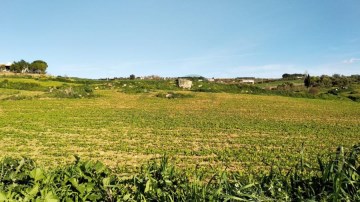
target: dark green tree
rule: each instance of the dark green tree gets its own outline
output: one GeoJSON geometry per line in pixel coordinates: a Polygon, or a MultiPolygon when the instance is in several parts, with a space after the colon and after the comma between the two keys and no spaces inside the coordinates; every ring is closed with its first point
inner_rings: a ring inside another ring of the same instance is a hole
{"type": "Polygon", "coordinates": [[[290,76],[290,74],[286,73],[285,72],[282,76],[283,79],[288,79],[290,76]]]}
{"type": "Polygon", "coordinates": [[[324,87],[331,87],[332,85],[331,77],[330,77],[326,75],[322,75],[320,78],[320,85],[324,87]]]}
{"type": "Polygon", "coordinates": [[[37,61],[33,61],[30,66],[30,71],[33,73],[38,73],[45,74],[46,72],[47,67],[48,67],[47,63],[41,60],[35,60],[37,61]]]}
{"type": "Polygon", "coordinates": [[[130,80],[134,80],[135,79],[135,75],[133,74],[131,74],[129,78],[130,80]]]}
{"type": "Polygon", "coordinates": [[[305,76],[304,74],[296,73],[292,74],[284,73],[282,76],[283,79],[287,79],[290,80],[303,78],[305,76]]]}
{"type": "Polygon", "coordinates": [[[30,65],[29,63],[24,60],[19,60],[21,61],[15,62],[10,66],[10,71],[18,73],[20,73],[24,70],[29,69],[30,65]]]}
{"type": "Polygon", "coordinates": [[[311,78],[309,74],[308,73],[305,77],[304,81],[304,85],[308,88],[310,87],[311,83],[311,78]]]}

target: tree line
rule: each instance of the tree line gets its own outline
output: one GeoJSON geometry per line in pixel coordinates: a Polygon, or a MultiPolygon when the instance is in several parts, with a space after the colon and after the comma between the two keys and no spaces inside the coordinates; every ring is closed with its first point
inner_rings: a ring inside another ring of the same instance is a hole
{"type": "Polygon", "coordinates": [[[304,83],[304,86],[308,87],[323,87],[327,88],[334,87],[347,87],[352,84],[355,83],[360,83],[360,75],[356,75],[346,76],[338,74],[334,74],[331,76],[327,75],[315,76],[311,76],[308,74],[301,74],[297,73],[293,74],[284,73],[282,76],[283,81],[284,80],[292,80],[303,79],[304,83]]]}
{"type": "Polygon", "coordinates": [[[307,74],[301,74],[297,73],[293,74],[284,73],[282,76],[283,79],[288,80],[292,80],[304,78],[306,75],[307,74]]]}
{"type": "Polygon", "coordinates": [[[30,63],[24,60],[19,60],[21,61],[16,61],[7,69],[5,65],[1,65],[0,68],[2,70],[6,70],[16,73],[32,73],[45,74],[48,66],[46,62],[41,60],[36,60],[30,63]]]}
{"type": "Polygon", "coordinates": [[[326,75],[316,76],[311,76],[308,74],[307,74],[304,79],[304,85],[307,87],[346,87],[353,83],[360,83],[360,75],[355,75],[347,76],[336,74],[335,74],[331,76],[326,75]]]}

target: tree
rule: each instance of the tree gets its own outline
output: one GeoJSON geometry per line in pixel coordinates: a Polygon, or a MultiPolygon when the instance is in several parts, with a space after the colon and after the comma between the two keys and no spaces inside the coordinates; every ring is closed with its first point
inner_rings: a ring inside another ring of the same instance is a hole
{"type": "Polygon", "coordinates": [[[1,64],[0,67],[0,71],[4,71],[6,68],[7,67],[3,64],[1,64]]]}
{"type": "Polygon", "coordinates": [[[326,75],[322,75],[320,78],[321,85],[325,87],[331,87],[332,85],[331,77],[330,77],[326,75]]]}
{"type": "Polygon", "coordinates": [[[283,79],[286,79],[290,77],[290,74],[286,73],[285,72],[282,76],[283,79]]]}
{"type": "Polygon", "coordinates": [[[296,79],[300,79],[304,77],[305,76],[304,74],[296,73],[292,74],[284,73],[282,76],[283,79],[292,80],[296,79]]]}
{"type": "Polygon", "coordinates": [[[130,80],[134,80],[135,79],[135,75],[133,74],[131,74],[129,78],[130,80]]]}
{"type": "Polygon", "coordinates": [[[19,60],[21,61],[15,62],[10,66],[10,71],[18,73],[20,73],[24,70],[29,69],[30,64],[24,60],[19,60]]]}
{"type": "Polygon", "coordinates": [[[316,76],[312,76],[311,78],[310,76],[310,86],[313,87],[317,87],[321,85],[321,81],[320,77],[316,76]]]}
{"type": "Polygon", "coordinates": [[[33,61],[30,66],[30,69],[32,73],[39,73],[43,74],[46,73],[46,70],[48,66],[47,63],[41,60],[35,60],[37,61],[33,61]]]}
{"type": "Polygon", "coordinates": [[[304,80],[304,84],[308,89],[310,87],[311,83],[311,78],[309,74],[308,73],[304,80]]]}
{"type": "Polygon", "coordinates": [[[339,78],[338,85],[340,87],[347,87],[349,84],[350,83],[348,78],[344,76],[343,76],[339,78]]]}
{"type": "Polygon", "coordinates": [[[355,82],[360,82],[360,75],[356,74],[355,75],[351,75],[351,77],[354,81],[355,82]]]}

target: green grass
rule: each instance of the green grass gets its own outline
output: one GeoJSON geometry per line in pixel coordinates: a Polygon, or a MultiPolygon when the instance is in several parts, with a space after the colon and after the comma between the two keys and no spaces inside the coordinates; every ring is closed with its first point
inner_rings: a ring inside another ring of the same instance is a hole
{"type": "Polygon", "coordinates": [[[41,165],[50,166],[72,162],[72,155],[77,154],[86,159],[100,160],[112,167],[120,165],[130,170],[134,169],[151,158],[167,153],[175,158],[175,162],[179,167],[193,168],[197,165],[205,169],[211,167],[222,169],[225,165],[231,170],[268,169],[268,163],[289,167],[293,166],[299,156],[300,145],[304,142],[310,160],[315,163],[317,155],[333,150],[338,145],[351,146],[357,141],[360,130],[360,110],[359,103],[348,101],[309,99],[274,96],[249,95],[218,93],[192,93],[195,97],[188,99],[159,99],[155,93],[137,94],[127,94],[112,90],[98,90],[94,93],[102,96],[90,99],[44,99],[0,101],[0,135],[2,152],[0,156],[28,156],[37,160],[41,165]]]}
{"type": "Polygon", "coordinates": [[[19,83],[32,83],[40,85],[46,87],[53,87],[60,86],[66,83],[64,82],[62,82],[49,80],[38,78],[39,79],[25,78],[12,78],[2,77],[1,79],[0,77],[0,82],[4,82],[2,81],[7,80],[10,82],[19,83]]]}
{"type": "MultiPolygon", "coordinates": [[[[315,183],[319,172],[309,174],[300,178],[295,178],[299,173],[292,173],[292,177],[282,175],[291,170],[299,164],[299,159],[304,160],[314,169],[321,170],[322,166],[318,162],[318,156],[332,152],[339,144],[348,148],[359,142],[360,127],[360,110],[359,103],[346,99],[336,99],[332,100],[300,98],[270,95],[256,95],[258,87],[228,85],[194,81],[193,91],[185,91],[178,88],[173,81],[116,81],[112,82],[75,80],[70,84],[60,81],[44,81],[21,78],[9,78],[8,82],[0,81],[4,88],[0,88],[0,158],[9,157],[20,158],[24,156],[35,160],[41,168],[49,169],[51,171],[73,169],[67,166],[73,162],[73,156],[77,155],[86,160],[100,161],[116,171],[116,175],[120,175],[124,177],[135,176],[132,180],[137,180],[139,192],[120,192],[119,196],[137,200],[143,196],[148,199],[158,196],[157,192],[145,191],[149,177],[159,166],[140,173],[141,177],[137,178],[140,168],[151,159],[160,157],[166,154],[171,157],[172,164],[188,174],[177,176],[186,181],[185,185],[195,187],[189,182],[200,176],[187,175],[196,172],[202,173],[201,184],[216,175],[218,184],[211,188],[202,184],[198,190],[185,189],[187,195],[196,194],[199,200],[212,200],[204,196],[214,197],[213,200],[225,200],[225,195],[214,193],[226,178],[221,178],[228,172],[246,176],[250,173],[265,173],[255,182],[261,184],[262,180],[271,179],[264,182],[266,186],[281,188],[292,179],[307,183],[315,183]],[[163,99],[170,91],[174,99],[163,99]],[[58,85],[50,94],[49,86],[58,85]],[[275,175],[272,168],[282,169],[275,175]],[[220,174],[225,168],[227,172],[220,174]]],[[[294,197],[288,194],[297,189],[306,189],[307,196],[299,190],[297,197],[334,199],[332,193],[325,193],[317,198],[311,194],[312,187],[295,188],[292,183],[293,190],[264,192],[257,192],[253,190],[270,190],[270,187],[253,187],[249,193],[254,200],[277,199],[286,200],[294,197]]],[[[42,188],[42,192],[36,192],[37,196],[55,198],[60,194],[42,188]]],[[[83,193],[73,180],[68,182],[73,186],[71,198],[83,193]]],[[[352,90],[342,92],[341,96],[358,95],[358,86],[354,86],[352,90]]],[[[236,175],[229,174],[243,186],[252,182],[250,178],[237,179],[236,175]]],[[[19,187],[19,197],[31,197],[23,194],[31,191],[30,187],[19,187]]],[[[235,199],[245,196],[232,193],[227,200],[235,199]]],[[[177,197],[172,193],[165,192],[161,197],[177,197]]],[[[4,195],[14,196],[9,192],[0,192],[0,199],[4,195]]],[[[239,188],[229,187],[229,193],[239,188]]],[[[330,157],[324,157],[321,161],[326,162],[330,157]]],[[[129,187],[126,180],[124,191],[129,187]]],[[[23,176],[30,174],[27,170],[23,176]]]]}
{"type": "Polygon", "coordinates": [[[30,97],[39,96],[43,94],[44,94],[44,92],[38,91],[30,91],[22,90],[12,89],[8,89],[0,88],[0,99],[5,99],[12,96],[25,96],[30,97]]]}

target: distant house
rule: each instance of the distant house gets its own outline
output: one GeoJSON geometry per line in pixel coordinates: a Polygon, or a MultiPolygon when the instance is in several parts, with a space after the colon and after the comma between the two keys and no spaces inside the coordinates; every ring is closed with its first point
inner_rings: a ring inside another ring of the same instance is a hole
{"type": "Polygon", "coordinates": [[[1,69],[0,70],[0,71],[5,72],[10,72],[10,68],[12,64],[13,63],[9,62],[5,64],[0,64],[1,69]]]}
{"type": "Polygon", "coordinates": [[[241,83],[246,84],[255,84],[255,80],[253,79],[243,79],[242,78],[241,83]]]}
{"type": "Polygon", "coordinates": [[[247,84],[255,84],[255,77],[237,77],[236,79],[240,81],[240,83],[247,84]]]}

